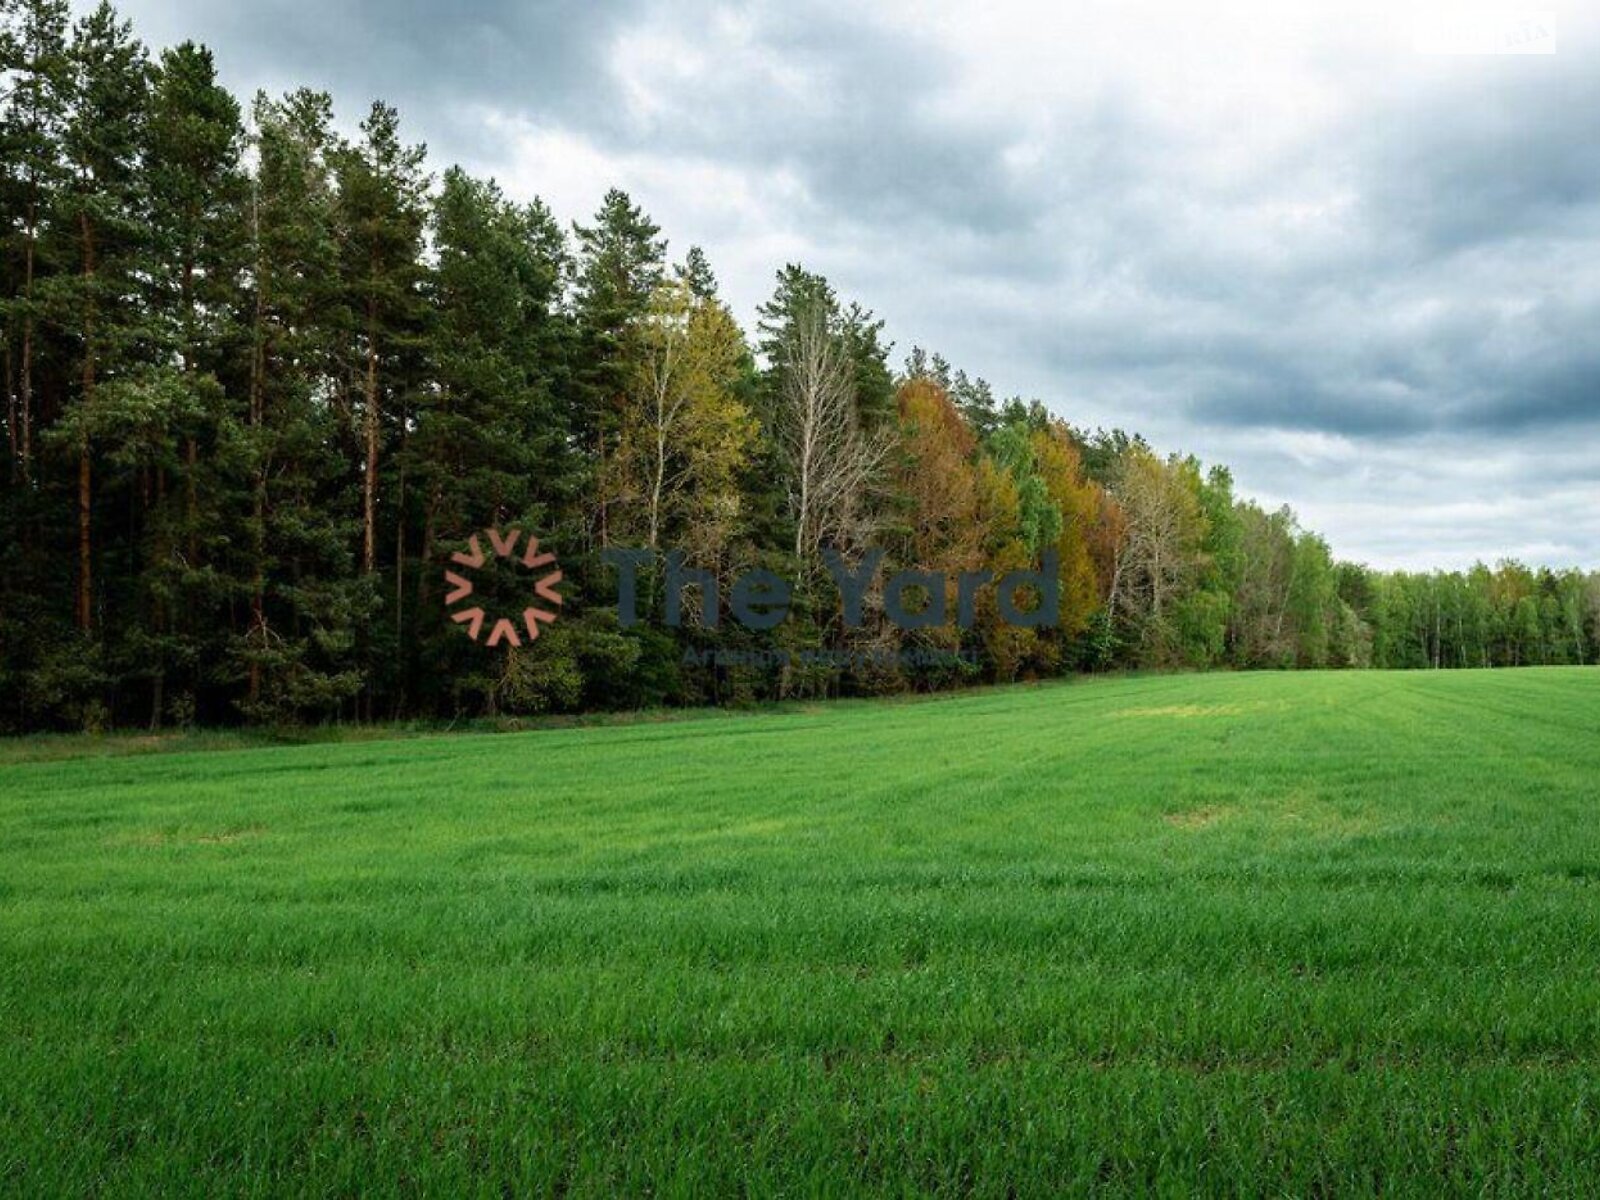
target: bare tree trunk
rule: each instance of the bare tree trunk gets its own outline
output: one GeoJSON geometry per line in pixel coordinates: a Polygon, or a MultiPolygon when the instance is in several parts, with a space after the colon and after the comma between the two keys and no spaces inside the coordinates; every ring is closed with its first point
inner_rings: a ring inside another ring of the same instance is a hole
{"type": "Polygon", "coordinates": [[[794,555],[797,561],[803,561],[811,515],[811,478],[813,465],[812,425],[808,413],[803,419],[801,438],[801,453],[799,462],[794,555]]]}
{"type": "MultiPolygon", "coordinates": [[[[252,551],[251,634],[260,633],[264,647],[266,628],[264,601],[265,511],[267,467],[261,441],[264,411],[266,280],[260,253],[259,220],[259,197],[253,185],[251,214],[252,236],[256,253],[255,301],[252,328],[252,349],[249,400],[249,424],[256,437],[257,462],[255,466],[252,506],[252,551]]],[[[259,657],[252,656],[249,665],[247,696],[252,704],[258,701],[261,693],[262,672],[259,657]]]]}
{"type": "Polygon", "coordinates": [[[607,495],[608,489],[606,451],[603,415],[597,417],[596,445],[597,455],[596,481],[598,522],[597,529],[600,546],[603,550],[609,545],[607,495]]]}
{"type": "Polygon", "coordinates": [[[76,608],[76,621],[78,629],[86,633],[92,628],[92,474],[88,439],[86,434],[80,439],[79,456],[77,505],[78,509],[78,584],[76,608]]]}
{"type": "Polygon", "coordinates": [[[20,479],[20,456],[18,423],[18,408],[11,335],[11,330],[7,328],[4,335],[4,380],[7,402],[8,457],[10,482],[15,485],[20,479]]]}
{"type": "Polygon", "coordinates": [[[1123,569],[1123,548],[1119,545],[1113,550],[1113,563],[1107,605],[1108,612],[1114,619],[1120,599],[1120,588],[1123,569]]]}
{"type": "Polygon", "coordinates": [[[36,250],[35,246],[37,213],[35,205],[29,212],[24,271],[24,307],[19,387],[20,397],[20,456],[22,480],[26,484],[32,481],[32,372],[34,329],[33,308],[36,250]]]}
{"type": "Polygon", "coordinates": [[[804,567],[827,538],[844,535],[857,513],[857,505],[887,451],[881,439],[865,438],[857,426],[854,385],[849,366],[820,313],[809,313],[798,321],[788,348],[789,368],[783,396],[782,443],[791,473],[789,500],[795,523],[794,554],[804,567]]]}
{"type": "MultiPolygon", "coordinates": [[[[362,563],[364,573],[370,577],[376,570],[376,501],[380,431],[379,388],[378,310],[376,298],[370,298],[367,307],[367,337],[364,394],[363,542],[362,563]]],[[[358,720],[372,721],[373,716],[373,695],[370,676],[358,700],[358,720]]],[[[362,626],[360,638],[363,644],[363,659],[367,660],[371,652],[366,627],[362,626]]],[[[374,283],[378,274],[375,254],[371,267],[374,283]]]]}
{"type": "Polygon", "coordinates": [[[1162,564],[1161,544],[1158,540],[1152,547],[1151,572],[1151,617],[1153,626],[1159,629],[1162,618],[1164,578],[1162,564]]]}
{"type": "Polygon", "coordinates": [[[363,479],[363,550],[362,561],[364,573],[371,574],[375,568],[375,502],[378,470],[379,422],[378,399],[378,357],[376,301],[368,301],[368,339],[366,359],[365,401],[366,409],[364,416],[365,456],[363,479]]]}
{"type": "MultiPolygon", "coordinates": [[[[185,451],[186,479],[186,513],[188,566],[192,569],[198,565],[197,527],[198,523],[198,501],[196,475],[198,458],[196,438],[191,434],[186,438],[185,451]]],[[[182,352],[182,368],[185,378],[193,379],[194,314],[193,285],[194,268],[192,258],[186,258],[183,269],[182,284],[182,302],[184,310],[184,334],[185,342],[182,352]]]]}
{"type": "Polygon", "coordinates": [[[437,515],[442,499],[440,487],[436,482],[429,497],[423,527],[420,555],[423,568],[419,577],[418,602],[419,610],[425,609],[431,599],[430,574],[426,566],[433,561],[434,549],[436,542],[437,515]]]}
{"type": "Polygon", "coordinates": [[[1276,620],[1274,632],[1274,653],[1281,653],[1282,631],[1298,572],[1298,555],[1291,545],[1289,574],[1276,620]]]}
{"type": "Polygon", "coordinates": [[[405,494],[405,469],[402,461],[398,475],[396,499],[397,514],[395,547],[396,551],[395,619],[397,632],[401,629],[403,622],[403,586],[406,555],[404,535],[405,523],[403,513],[405,494]]]}
{"type": "Polygon", "coordinates": [[[657,427],[655,433],[655,445],[656,449],[649,516],[648,546],[652,549],[657,549],[659,545],[660,511],[665,479],[666,459],[666,431],[658,414],[657,427]]]}
{"type": "Polygon", "coordinates": [[[674,382],[678,329],[670,324],[666,327],[665,339],[659,357],[652,353],[650,367],[652,377],[651,400],[654,407],[653,434],[655,448],[649,509],[649,547],[658,549],[661,520],[661,510],[666,480],[668,436],[676,432],[681,404],[670,399],[674,382]]]}
{"type": "MultiPolygon", "coordinates": [[[[405,460],[402,453],[399,458],[399,467],[396,498],[396,505],[395,622],[396,635],[404,647],[404,613],[403,602],[406,558],[404,505],[405,499],[405,460]]],[[[406,672],[402,669],[398,673],[393,719],[398,720],[405,707],[406,672]]]]}
{"type": "MultiPolygon", "coordinates": [[[[166,608],[158,594],[152,598],[151,625],[156,634],[156,662],[151,681],[151,713],[149,727],[153,732],[160,728],[161,715],[164,704],[165,670],[165,651],[161,638],[166,633],[167,623],[166,608]]],[[[166,498],[166,477],[164,469],[158,468],[156,474],[156,507],[164,511],[166,498]]],[[[167,535],[162,532],[157,549],[156,562],[164,563],[170,556],[170,548],[166,545],[167,535]]]]}
{"type": "Polygon", "coordinates": [[[85,287],[84,342],[82,377],[83,430],[79,439],[78,500],[78,544],[79,574],[77,600],[77,626],[86,634],[92,627],[92,472],[88,423],[92,415],[96,380],[95,311],[94,293],[96,269],[93,230],[87,214],[80,216],[83,257],[83,272],[85,287]]]}

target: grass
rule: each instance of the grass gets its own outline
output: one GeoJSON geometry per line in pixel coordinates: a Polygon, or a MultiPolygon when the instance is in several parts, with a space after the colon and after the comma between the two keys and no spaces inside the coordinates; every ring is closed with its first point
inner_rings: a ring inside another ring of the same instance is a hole
{"type": "Polygon", "coordinates": [[[49,1194],[901,1194],[1589,1194],[1600,1173],[1600,670],[1226,675],[1114,680],[746,716],[516,734],[21,761],[0,767],[0,1193],[49,1194]]]}
{"type": "MultiPolygon", "coordinates": [[[[330,724],[204,729],[163,728],[157,731],[118,730],[96,733],[47,733],[0,737],[0,766],[91,757],[118,757],[153,754],[387,741],[450,734],[500,734],[536,730],[633,725],[643,723],[726,718],[740,715],[739,709],[660,708],[638,711],[513,716],[455,721],[410,721],[363,724],[330,724]]],[[[800,707],[794,702],[765,704],[759,712],[785,712],[800,707]]],[[[914,700],[910,696],[894,698],[903,701],[914,700]]]]}

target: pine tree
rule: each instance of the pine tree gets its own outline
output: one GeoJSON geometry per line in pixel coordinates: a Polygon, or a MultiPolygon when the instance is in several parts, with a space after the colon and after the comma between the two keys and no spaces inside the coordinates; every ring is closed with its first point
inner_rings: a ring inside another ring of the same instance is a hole
{"type": "Polygon", "coordinates": [[[151,724],[161,721],[168,669],[181,668],[190,683],[179,708],[192,712],[203,666],[225,658],[225,605],[249,580],[231,578],[220,564],[233,535],[242,532],[243,505],[234,502],[249,492],[242,415],[230,401],[224,378],[230,378],[242,397],[245,379],[233,364],[246,358],[241,313],[241,276],[245,263],[243,128],[238,103],[217,83],[211,52],[186,42],[161,56],[152,94],[148,136],[148,302],[154,359],[142,381],[148,395],[171,395],[169,435],[156,468],[157,507],[150,516],[144,590],[152,597],[147,641],[153,658],[151,724]]]}
{"type": "MultiPolygon", "coordinates": [[[[423,169],[426,148],[402,143],[397,111],[378,101],[362,123],[359,143],[341,147],[335,157],[340,275],[350,327],[349,364],[354,396],[350,411],[359,413],[358,433],[361,486],[361,570],[372,590],[371,603],[378,604],[380,467],[388,443],[403,445],[408,425],[407,410],[416,395],[426,309],[422,290],[425,271],[421,258],[428,180],[423,169]]],[[[391,663],[404,619],[406,485],[403,454],[396,457],[401,469],[390,492],[389,513],[394,541],[394,593],[387,620],[380,628],[388,647],[369,639],[369,675],[379,662],[391,663]]],[[[367,699],[369,717],[373,698],[369,687],[367,699]]]]}
{"type": "MultiPolygon", "coordinates": [[[[474,531],[496,524],[516,525],[562,545],[575,544],[565,524],[577,501],[581,478],[563,401],[572,325],[560,308],[562,282],[568,268],[561,229],[543,204],[516,205],[495,186],[453,168],[445,173],[431,216],[431,238],[438,261],[428,287],[434,318],[427,335],[426,362],[430,386],[419,402],[415,431],[404,450],[408,478],[422,501],[418,593],[418,610],[433,615],[438,599],[436,568],[442,555],[474,531]]],[[[472,646],[438,623],[421,636],[416,687],[432,689],[436,701],[449,694],[432,681],[463,676],[472,646]]]]}
{"type": "Polygon", "coordinates": [[[362,139],[358,146],[343,148],[335,159],[341,241],[341,273],[354,323],[354,339],[359,357],[362,464],[362,569],[369,574],[376,570],[379,457],[387,421],[397,409],[405,389],[395,362],[421,332],[421,240],[426,217],[425,148],[401,143],[397,111],[379,101],[361,125],[362,139]]]}
{"type": "Polygon", "coordinates": [[[839,300],[825,278],[791,262],[777,272],[777,280],[773,296],[758,308],[756,347],[765,367],[763,390],[773,397],[781,391],[790,351],[799,323],[818,313],[828,329],[837,332],[839,320],[839,300]]]}
{"type": "Polygon", "coordinates": [[[682,263],[675,266],[673,270],[675,278],[684,283],[695,298],[704,301],[712,301],[717,298],[718,286],[716,277],[702,248],[694,244],[688,250],[682,263]]]}
{"type": "Polygon", "coordinates": [[[895,415],[894,380],[887,359],[894,346],[882,339],[884,322],[859,304],[853,303],[843,312],[841,335],[846,353],[852,365],[857,417],[865,429],[877,429],[892,421],[895,415]]]}
{"type": "Polygon", "coordinates": [[[8,361],[15,360],[7,373],[7,424],[14,475],[25,485],[33,481],[36,444],[35,366],[41,317],[39,283],[44,270],[44,231],[66,173],[62,145],[71,87],[71,66],[67,50],[68,0],[6,0],[0,11],[4,20],[4,71],[13,81],[0,115],[0,186],[3,190],[7,260],[14,282],[3,301],[8,361]]]}
{"type": "Polygon", "coordinates": [[[576,407],[572,425],[586,446],[592,447],[595,461],[595,540],[602,548],[609,543],[609,497],[605,491],[609,460],[620,429],[629,379],[637,361],[636,331],[663,276],[667,242],[659,237],[660,229],[626,193],[613,188],[605,197],[591,225],[573,224],[576,241],[575,310],[579,340],[573,397],[576,407]]]}
{"type": "Polygon", "coordinates": [[[981,378],[969,378],[964,370],[957,370],[949,389],[955,403],[980,441],[986,441],[998,428],[1000,419],[997,405],[991,388],[987,381],[981,378]]]}
{"type": "Polygon", "coordinates": [[[3,263],[0,267],[0,320],[4,327],[5,416],[9,462],[0,484],[0,693],[6,696],[5,715],[23,727],[80,709],[100,688],[95,656],[72,638],[73,575],[61,572],[61,559],[43,549],[72,544],[65,501],[41,456],[42,435],[61,412],[68,347],[49,319],[50,293],[61,266],[61,243],[54,235],[66,170],[62,143],[72,81],[67,51],[69,13],[66,0],[0,0],[0,67],[5,83],[0,89],[0,211],[3,263]]]}
{"type": "Polygon", "coordinates": [[[114,411],[123,394],[99,404],[100,385],[124,381],[135,362],[136,342],[147,332],[139,328],[137,267],[144,247],[144,182],[141,154],[148,100],[149,65],[142,45],[133,38],[132,30],[105,1],[75,26],[69,53],[72,102],[63,138],[70,177],[61,213],[78,252],[76,275],[59,292],[55,319],[78,342],[78,390],[57,431],[77,455],[78,577],[74,619],[85,635],[94,625],[93,480],[96,433],[142,417],[114,411]]]}
{"type": "Polygon", "coordinates": [[[253,719],[276,720],[336,713],[361,688],[362,676],[354,657],[356,631],[369,617],[363,578],[356,570],[360,524],[353,514],[337,416],[327,399],[335,393],[345,320],[329,156],[337,151],[328,96],[301,90],[275,102],[258,95],[253,108],[258,164],[248,209],[251,290],[247,294],[251,348],[245,420],[251,487],[241,572],[248,580],[249,614],[234,657],[248,679],[240,708],[253,719]]]}
{"type": "Polygon", "coordinates": [[[877,428],[895,417],[895,391],[893,375],[887,361],[892,345],[882,342],[883,322],[857,303],[843,304],[827,279],[796,264],[787,264],[777,275],[777,284],[772,298],[758,308],[757,347],[766,365],[762,391],[770,402],[781,394],[787,370],[787,358],[799,327],[817,322],[835,342],[849,365],[853,395],[852,405],[858,425],[867,430],[877,428]]]}

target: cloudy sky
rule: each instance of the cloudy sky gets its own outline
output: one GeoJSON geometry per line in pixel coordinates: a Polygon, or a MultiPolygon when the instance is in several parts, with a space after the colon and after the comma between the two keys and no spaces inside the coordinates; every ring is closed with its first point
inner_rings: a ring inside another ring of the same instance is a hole
{"type": "Polygon", "coordinates": [[[329,89],[351,124],[374,96],[393,102],[438,169],[454,161],[498,178],[516,196],[542,195],[565,220],[588,215],[609,185],[625,187],[663,226],[674,254],[701,243],[738,313],[748,321],[782,262],[801,261],[886,317],[897,364],[914,343],[937,351],[1005,394],[1036,396],[1077,425],[1116,424],[1234,468],[1241,490],[1270,505],[1288,502],[1343,555],[1381,566],[1451,566],[1503,557],[1600,567],[1600,20],[1572,4],[1535,10],[1554,34],[1555,54],[1419,54],[1419,42],[1537,38],[1503,8],[1470,28],[1398,2],[1378,5],[1125,3],[828,4],[799,0],[740,5],[684,0],[210,0],[204,5],[122,0],[143,38],[157,47],[190,36],[214,46],[226,80],[240,92],[308,84],[329,89]]]}

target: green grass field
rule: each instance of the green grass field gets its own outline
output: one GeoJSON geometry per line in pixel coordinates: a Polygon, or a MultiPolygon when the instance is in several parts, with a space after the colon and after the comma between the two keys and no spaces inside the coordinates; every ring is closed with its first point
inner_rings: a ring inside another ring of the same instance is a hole
{"type": "Polygon", "coordinates": [[[1296,674],[1137,678],[588,729],[33,761],[0,765],[0,1192],[19,1194],[417,1193],[506,1195],[955,1193],[1589,1194],[1600,1175],[1600,670],[1296,674]]]}

